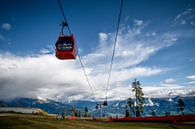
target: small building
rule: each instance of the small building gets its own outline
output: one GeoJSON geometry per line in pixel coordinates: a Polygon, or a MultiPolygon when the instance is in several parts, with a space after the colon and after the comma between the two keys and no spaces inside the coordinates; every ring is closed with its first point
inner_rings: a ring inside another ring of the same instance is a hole
{"type": "Polygon", "coordinates": [[[30,108],[18,107],[0,107],[0,112],[12,112],[19,113],[34,114],[40,114],[41,110],[41,109],[34,108],[30,108]]]}

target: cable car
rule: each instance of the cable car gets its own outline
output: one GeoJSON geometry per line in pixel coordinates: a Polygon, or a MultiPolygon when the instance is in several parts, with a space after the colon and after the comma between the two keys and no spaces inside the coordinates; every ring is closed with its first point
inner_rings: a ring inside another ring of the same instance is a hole
{"type": "Polygon", "coordinates": [[[77,53],[76,43],[74,37],[74,35],[73,34],[69,36],[63,35],[61,34],[58,39],[55,45],[56,49],[56,57],[59,59],[63,59],[61,60],[68,59],[76,59],[77,53]]]}
{"type": "Polygon", "coordinates": [[[68,26],[67,23],[63,22],[62,25],[62,27],[60,35],[58,38],[58,39],[55,44],[56,50],[55,54],[57,58],[62,60],[71,59],[76,59],[77,53],[76,40],[75,42],[74,35],[72,34],[67,35],[63,34],[63,30],[65,26],[66,27],[68,26]]]}

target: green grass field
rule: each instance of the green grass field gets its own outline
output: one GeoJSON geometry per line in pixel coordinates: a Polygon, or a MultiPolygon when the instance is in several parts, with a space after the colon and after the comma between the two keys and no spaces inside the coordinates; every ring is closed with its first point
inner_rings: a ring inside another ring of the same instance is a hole
{"type": "Polygon", "coordinates": [[[192,125],[193,123],[190,125],[187,124],[183,125],[164,124],[150,123],[116,123],[104,122],[88,121],[80,119],[81,120],[58,120],[54,118],[46,116],[35,115],[19,114],[7,114],[9,113],[3,114],[1,112],[0,117],[0,129],[194,129],[195,127],[195,125],[192,125]]]}

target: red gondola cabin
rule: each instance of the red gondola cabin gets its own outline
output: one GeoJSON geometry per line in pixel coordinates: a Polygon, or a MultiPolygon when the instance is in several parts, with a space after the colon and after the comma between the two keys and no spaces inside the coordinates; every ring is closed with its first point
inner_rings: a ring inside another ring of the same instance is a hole
{"type": "Polygon", "coordinates": [[[66,59],[76,59],[77,53],[77,49],[75,40],[73,34],[69,36],[68,36],[61,34],[60,35],[55,45],[56,49],[56,57],[59,59],[65,60],[66,59]]]}

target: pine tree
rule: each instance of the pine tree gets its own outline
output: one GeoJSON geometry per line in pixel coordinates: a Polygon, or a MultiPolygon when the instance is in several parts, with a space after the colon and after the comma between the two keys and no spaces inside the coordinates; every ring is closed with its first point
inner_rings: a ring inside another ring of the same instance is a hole
{"type": "Polygon", "coordinates": [[[135,103],[136,101],[135,109],[135,113],[136,117],[141,117],[142,112],[143,114],[143,110],[144,96],[143,98],[144,94],[141,87],[140,86],[140,82],[135,80],[132,84],[132,89],[133,87],[132,91],[135,92],[135,100],[136,98],[135,103]]]}
{"type": "Polygon", "coordinates": [[[129,116],[133,116],[132,115],[134,112],[133,105],[134,107],[133,103],[134,104],[131,98],[129,97],[127,100],[127,105],[129,109],[129,116]]]}
{"type": "Polygon", "coordinates": [[[129,106],[127,105],[125,105],[125,117],[129,117],[130,116],[129,111],[129,106]]]}
{"type": "Polygon", "coordinates": [[[78,115],[78,110],[74,107],[71,109],[72,115],[77,117],[78,115]]]}
{"type": "Polygon", "coordinates": [[[178,99],[177,104],[177,108],[179,113],[180,111],[182,115],[184,115],[184,111],[185,105],[184,101],[182,99],[178,99]]]}
{"type": "Polygon", "coordinates": [[[85,107],[85,112],[84,116],[87,117],[88,115],[88,109],[89,108],[85,107]]]}
{"type": "Polygon", "coordinates": [[[78,113],[78,117],[81,117],[81,111],[79,109],[78,113]]]}
{"type": "Polygon", "coordinates": [[[152,116],[156,116],[155,110],[152,110],[151,114],[152,116]]]}

